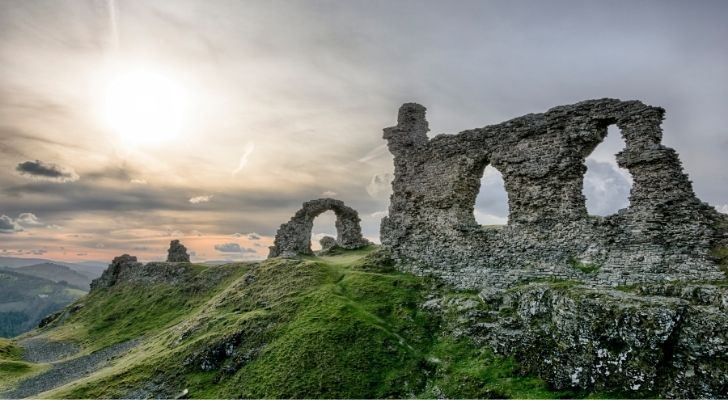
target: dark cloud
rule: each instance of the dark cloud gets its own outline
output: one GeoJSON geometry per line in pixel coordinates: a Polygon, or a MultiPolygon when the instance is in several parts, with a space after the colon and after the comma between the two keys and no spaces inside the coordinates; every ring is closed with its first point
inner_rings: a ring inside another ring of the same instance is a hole
{"type": "Polygon", "coordinates": [[[4,214],[0,216],[0,233],[12,233],[17,232],[23,230],[21,226],[11,218],[4,214]]]}
{"type": "Polygon", "coordinates": [[[63,167],[56,164],[43,162],[39,160],[34,161],[28,161],[21,163],[16,166],[16,171],[20,173],[21,175],[32,178],[64,183],[77,181],[79,177],[73,169],[67,167],[63,167]]]}
{"type": "Polygon", "coordinates": [[[219,252],[226,253],[256,253],[255,249],[241,247],[238,243],[234,243],[230,243],[218,244],[214,245],[215,250],[219,252]]]}

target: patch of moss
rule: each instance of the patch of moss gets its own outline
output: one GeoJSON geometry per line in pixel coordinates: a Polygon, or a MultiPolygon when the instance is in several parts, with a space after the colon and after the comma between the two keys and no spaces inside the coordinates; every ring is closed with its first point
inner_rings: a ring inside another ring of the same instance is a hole
{"type": "Polygon", "coordinates": [[[569,265],[573,268],[587,274],[593,274],[597,272],[602,267],[595,263],[588,263],[582,262],[572,256],[568,260],[569,265]]]}
{"type": "Polygon", "coordinates": [[[728,277],[728,247],[719,246],[712,249],[711,254],[712,257],[715,258],[722,272],[728,277]]]}

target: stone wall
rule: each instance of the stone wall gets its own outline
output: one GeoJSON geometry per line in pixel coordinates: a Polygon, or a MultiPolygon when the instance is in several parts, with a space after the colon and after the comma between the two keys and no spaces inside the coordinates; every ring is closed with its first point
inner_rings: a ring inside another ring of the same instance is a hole
{"type": "Polygon", "coordinates": [[[347,206],[340,200],[328,198],[322,198],[303,203],[302,208],[294,214],[290,221],[280,226],[275,236],[274,245],[270,247],[269,258],[280,256],[289,257],[300,255],[312,255],[313,253],[310,247],[310,242],[314,219],[325,211],[333,211],[336,215],[335,225],[337,232],[336,245],[346,249],[354,249],[362,247],[370,243],[361,235],[360,220],[357,211],[347,206]]]}
{"type": "Polygon", "coordinates": [[[725,277],[710,256],[711,250],[726,234],[716,227],[726,218],[697,199],[675,151],[661,144],[664,110],[635,101],[601,99],[553,108],[542,114],[530,114],[499,124],[429,139],[424,107],[411,102],[400,107],[397,126],[384,129],[384,136],[394,157],[395,171],[389,214],[381,223],[382,243],[413,272],[435,274],[460,287],[504,287],[539,278],[571,279],[607,286],[671,280],[713,280],[725,277]],[[633,178],[629,207],[609,217],[588,216],[582,191],[585,159],[606,136],[608,125],[618,125],[627,147],[616,155],[618,164],[629,171],[633,178]],[[510,215],[505,227],[482,227],[474,219],[474,207],[484,169],[489,164],[502,173],[509,200],[510,215]]]}

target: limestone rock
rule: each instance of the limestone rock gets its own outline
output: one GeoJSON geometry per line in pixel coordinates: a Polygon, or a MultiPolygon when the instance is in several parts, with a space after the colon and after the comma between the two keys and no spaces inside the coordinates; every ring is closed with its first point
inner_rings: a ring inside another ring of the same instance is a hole
{"type": "Polygon", "coordinates": [[[321,251],[324,252],[330,250],[336,246],[337,246],[337,244],[336,239],[330,236],[325,236],[321,238],[319,242],[321,246],[321,251]]]}
{"type": "Polygon", "coordinates": [[[172,240],[169,247],[168,252],[167,262],[190,262],[190,257],[187,252],[187,248],[182,244],[181,244],[179,240],[172,240]]]}
{"type": "Polygon", "coordinates": [[[677,294],[682,297],[641,295],[645,288],[632,292],[589,287],[564,282],[560,283],[536,283],[514,287],[499,294],[492,293],[479,305],[453,299],[430,300],[430,303],[440,302],[461,315],[450,329],[460,332],[500,354],[515,357],[524,369],[538,375],[558,389],[569,388],[627,393],[634,397],[703,398],[725,397],[728,376],[728,314],[717,306],[721,297],[728,294],[728,287],[707,285],[668,289],[661,287],[645,291],[677,294]],[[697,291],[711,294],[709,299],[701,298],[697,291]]]}
{"type": "Polygon", "coordinates": [[[92,281],[90,288],[92,292],[99,289],[108,288],[116,284],[122,276],[129,274],[131,270],[141,267],[143,265],[137,261],[137,257],[126,254],[114,258],[112,262],[106,270],[102,274],[100,277],[92,281]]]}

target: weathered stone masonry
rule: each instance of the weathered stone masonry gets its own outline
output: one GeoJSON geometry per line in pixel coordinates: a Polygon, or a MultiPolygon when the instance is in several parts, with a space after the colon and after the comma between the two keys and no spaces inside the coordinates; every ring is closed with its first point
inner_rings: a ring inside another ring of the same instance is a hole
{"type": "Polygon", "coordinates": [[[710,248],[725,237],[716,227],[723,216],[697,199],[675,151],[661,144],[664,110],[635,101],[601,99],[553,108],[542,114],[530,114],[499,124],[429,139],[424,106],[412,103],[404,104],[399,111],[397,126],[384,129],[384,136],[394,157],[395,175],[388,217],[383,218],[381,229],[382,243],[393,251],[395,257],[408,262],[414,272],[435,274],[461,287],[504,287],[537,278],[575,279],[598,285],[619,285],[654,281],[723,279],[723,275],[709,256],[710,248]],[[585,159],[606,136],[608,125],[618,125],[627,147],[617,155],[618,165],[629,170],[634,180],[630,196],[630,206],[607,218],[588,215],[582,193],[585,159]],[[475,221],[473,211],[484,168],[490,164],[502,173],[509,199],[510,214],[508,224],[502,228],[483,227],[475,221]],[[587,265],[597,272],[584,272],[577,267],[587,265]]]}
{"type": "Polygon", "coordinates": [[[310,247],[311,234],[314,219],[324,212],[331,210],[336,214],[335,224],[337,232],[336,245],[346,249],[354,249],[362,247],[370,243],[361,235],[360,220],[357,211],[345,205],[342,201],[329,198],[324,198],[305,202],[300,210],[289,221],[280,227],[275,236],[274,245],[270,247],[269,258],[278,256],[291,257],[298,255],[309,255],[313,254],[310,247]]]}

